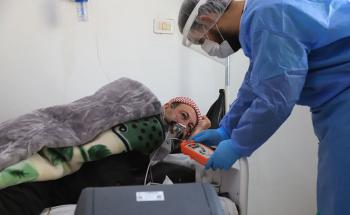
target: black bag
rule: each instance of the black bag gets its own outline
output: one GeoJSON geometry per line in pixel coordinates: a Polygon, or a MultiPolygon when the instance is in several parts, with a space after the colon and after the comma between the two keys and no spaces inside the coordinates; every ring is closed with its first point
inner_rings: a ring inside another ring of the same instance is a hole
{"type": "Polygon", "coordinates": [[[217,100],[212,104],[208,111],[206,115],[210,120],[211,122],[211,127],[209,128],[218,128],[221,120],[225,114],[226,113],[225,106],[225,93],[224,89],[220,89],[219,92],[219,96],[217,100]]]}

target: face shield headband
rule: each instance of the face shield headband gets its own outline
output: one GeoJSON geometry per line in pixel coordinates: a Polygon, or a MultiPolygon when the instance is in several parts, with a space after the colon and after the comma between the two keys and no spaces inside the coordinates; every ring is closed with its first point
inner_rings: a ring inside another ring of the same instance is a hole
{"type": "MultiPolygon", "coordinates": [[[[191,13],[184,27],[183,34],[183,42],[182,40],[183,45],[187,47],[191,46],[192,42],[188,40],[188,35],[194,22],[195,22],[198,15],[199,8],[207,2],[207,0],[200,0],[191,13]]],[[[203,35],[205,34],[204,32],[203,35]]]]}
{"type": "Polygon", "coordinates": [[[230,4],[231,0],[221,0],[219,5],[215,5],[219,8],[212,7],[213,9],[212,13],[208,13],[207,15],[211,14],[212,21],[211,23],[207,23],[205,24],[198,20],[198,16],[200,11],[201,6],[202,6],[208,3],[208,7],[206,8],[211,8],[210,4],[210,0],[200,0],[196,5],[189,16],[184,27],[183,32],[183,37],[182,42],[184,46],[189,47],[194,43],[199,43],[199,41],[217,22],[230,4]],[[197,29],[192,29],[195,28],[197,29]]]}

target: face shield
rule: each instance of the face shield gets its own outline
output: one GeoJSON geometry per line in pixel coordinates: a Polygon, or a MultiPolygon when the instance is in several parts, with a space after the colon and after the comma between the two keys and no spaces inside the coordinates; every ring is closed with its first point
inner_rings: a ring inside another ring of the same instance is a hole
{"type": "Polygon", "coordinates": [[[225,60],[223,59],[234,52],[228,43],[224,39],[221,34],[216,24],[220,18],[224,13],[228,7],[232,0],[185,0],[182,5],[180,10],[179,17],[179,26],[180,30],[183,35],[183,39],[182,42],[184,46],[189,47],[195,51],[201,54],[217,61],[224,64],[225,60]],[[211,29],[215,30],[223,38],[220,38],[224,41],[220,44],[210,40],[207,36],[207,34],[211,29]],[[205,15],[205,19],[201,18],[205,15]]]}

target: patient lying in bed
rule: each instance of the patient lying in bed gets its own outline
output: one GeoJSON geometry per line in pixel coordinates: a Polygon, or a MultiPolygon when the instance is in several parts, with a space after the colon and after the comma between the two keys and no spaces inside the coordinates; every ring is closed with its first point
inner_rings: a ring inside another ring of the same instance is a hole
{"type": "Polygon", "coordinates": [[[75,203],[82,189],[89,186],[102,186],[123,185],[142,184],[150,153],[159,147],[166,137],[166,133],[173,131],[173,125],[179,123],[185,127],[179,138],[185,138],[211,126],[208,118],[201,115],[197,106],[192,100],[182,97],[176,97],[163,105],[163,117],[156,115],[116,125],[99,135],[92,141],[83,145],[57,148],[44,147],[39,152],[28,158],[6,168],[0,172],[0,188],[9,187],[0,191],[0,214],[37,214],[44,208],[62,204],[75,203]]]}
{"type": "Polygon", "coordinates": [[[177,97],[163,105],[164,115],[163,119],[158,115],[120,124],[115,126],[99,135],[92,141],[84,145],[71,147],[51,148],[45,147],[37,153],[27,159],[6,168],[0,172],[0,189],[6,187],[25,182],[54,180],[77,171],[82,166],[84,162],[99,160],[114,154],[118,154],[131,151],[137,151],[147,155],[154,151],[165,139],[167,130],[172,130],[172,125],[176,123],[181,123],[184,127],[183,131],[180,138],[186,138],[193,133],[196,133],[211,126],[208,118],[202,117],[197,106],[191,99],[184,97],[177,97]]]}

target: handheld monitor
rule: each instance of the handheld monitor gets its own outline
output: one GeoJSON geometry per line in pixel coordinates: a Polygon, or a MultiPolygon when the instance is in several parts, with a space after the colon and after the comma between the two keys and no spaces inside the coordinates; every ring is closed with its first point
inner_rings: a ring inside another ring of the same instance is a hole
{"type": "Polygon", "coordinates": [[[207,146],[203,144],[194,142],[195,141],[189,140],[184,140],[180,145],[182,153],[188,155],[199,163],[203,165],[205,165],[211,156],[214,151],[214,150],[207,146]]]}

